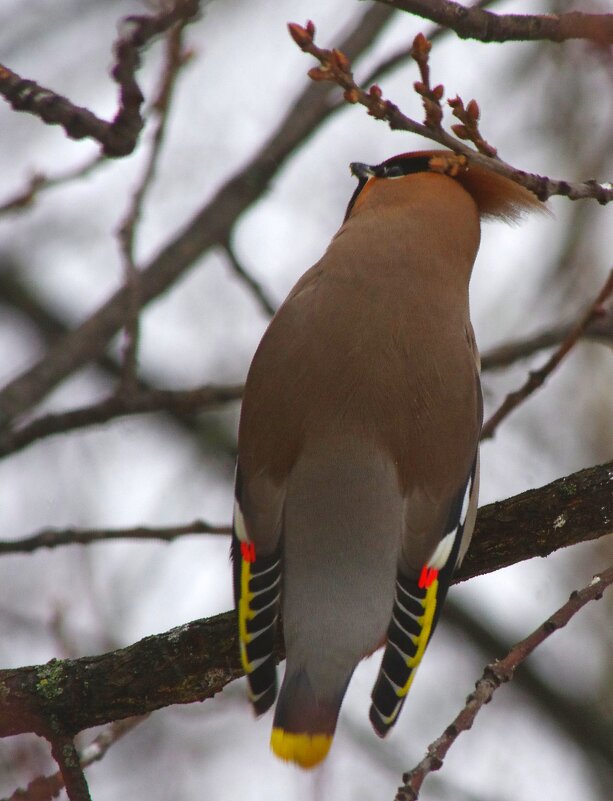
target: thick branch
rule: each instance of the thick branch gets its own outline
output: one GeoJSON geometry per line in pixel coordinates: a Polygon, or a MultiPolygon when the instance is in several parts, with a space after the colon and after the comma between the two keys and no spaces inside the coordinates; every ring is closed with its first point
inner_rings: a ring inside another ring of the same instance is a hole
{"type": "Polygon", "coordinates": [[[242,675],[235,633],[235,617],[233,613],[225,613],[211,618],[192,622],[159,635],[148,637],[126,648],[98,656],[71,660],[53,660],[43,665],[0,671],[0,737],[29,732],[44,734],[50,723],[57,722],[75,733],[82,729],[148,712],[173,704],[201,701],[221,691],[226,684],[242,675]]]}
{"type": "Polygon", "coordinates": [[[603,465],[586,469],[557,480],[547,485],[480,508],[472,545],[455,578],[456,583],[537,556],[545,557],[557,549],[602,537],[613,532],[613,460],[603,465]]]}
{"type": "Polygon", "coordinates": [[[573,12],[557,15],[535,15],[495,14],[475,6],[467,7],[450,0],[380,0],[378,1],[399,10],[403,10],[452,29],[460,38],[477,40],[488,43],[493,42],[546,40],[560,42],[571,39],[588,39],[603,45],[613,43],[613,14],[592,14],[573,12]]]}
{"type": "MultiPolygon", "coordinates": [[[[148,637],[127,648],[95,657],[51,662],[43,665],[0,671],[0,737],[31,731],[44,733],[53,722],[69,733],[110,721],[141,714],[172,704],[201,701],[221,691],[225,685],[242,674],[238,653],[234,613],[227,613],[205,620],[195,621],[160,635],[148,637]]],[[[613,533],[613,461],[605,465],[582,471],[544,487],[480,509],[473,545],[458,577],[458,581],[536,556],[542,556],[567,545],[613,533]]]]}

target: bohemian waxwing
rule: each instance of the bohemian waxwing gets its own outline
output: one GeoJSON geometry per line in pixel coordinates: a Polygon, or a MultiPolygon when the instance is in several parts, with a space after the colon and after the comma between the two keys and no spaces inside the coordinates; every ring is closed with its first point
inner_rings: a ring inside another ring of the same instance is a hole
{"type": "Polygon", "coordinates": [[[480,216],[512,220],[540,203],[527,189],[488,170],[445,152],[419,152],[396,156],[374,167],[358,163],[350,165],[359,182],[341,226],[321,260],[302,276],[272,320],[256,352],[247,379],[240,419],[233,545],[235,587],[242,664],[247,675],[251,704],[259,716],[273,704],[277,693],[274,648],[277,617],[282,609],[287,666],[274,717],[271,747],[278,756],[308,768],[322,761],[329,750],[344,694],[357,663],[385,643],[382,665],[372,693],[370,720],[377,734],[384,736],[395,723],[437,620],[455,568],[468,548],[476,516],[479,475],[478,443],[482,419],[479,360],[469,315],[468,286],[480,239],[480,216]]]}

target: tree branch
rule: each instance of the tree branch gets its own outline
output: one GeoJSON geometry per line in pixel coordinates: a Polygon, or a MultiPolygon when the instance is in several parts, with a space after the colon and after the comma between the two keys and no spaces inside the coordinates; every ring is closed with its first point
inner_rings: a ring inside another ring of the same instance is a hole
{"type": "Polygon", "coordinates": [[[495,14],[477,7],[467,7],[450,0],[377,0],[397,10],[402,10],[452,29],[461,39],[473,39],[487,43],[495,42],[548,40],[559,43],[571,39],[587,39],[602,45],[613,43],[613,14],[590,14],[578,12],[571,12],[558,15],[535,15],[495,14]]]}
{"type": "MultiPolygon", "coordinates": [[[[26,285],[21,278],[21,265],[13,263],[8,257],[3,264],[0,258],[0,303],[6,303],[16,310],[35,326],[41,337],[48,343],[55,342],[68,331],[67,326],[54,310],[49,309],[35,295],[32,288],[26,285]]],[[[199,418],[193,414],[206,410],[207,403],[198,409],[196,404],[190,408],[190,402],[183,409],[181,404],[187,398],[181,390],[177,398],[178,406],[160,409],[161,412],[167,414],[170,420],[191,435],[198,430],[202,434],[199,418]]],[[[121,375],[121,366],[113,355],[102,352],[96,362],[97,367],[114,380],[121,375]]],[[[140,374],[138,381],[140,393],[157,392],[153,386],[153,381],[140,374]]],[[[0,430],[0,443],[10,444],[2,438],[9,429],[0,430]]],[[[26,444],[21,438],[16,447],[21,448],[26,444]]],[[[202,446],[207,441],[199,436],[198,441],[202,446]]],[[[187,390],[188,396],[195,390],[187,390]]],[[[25,431],[25,425],[19,431],[25,431]]],[[[137,402],[132,397],[131,402],[137,402]]]]}
{"type": "MultiPolygon", "coordinates": [[[[95,762],[101,760],[112,745],[143,721],[147,716],[131,718],[114,722],[99,734],[90,744],[80,751],[79,756],[81,768],[86,767],[95,762]]],[[[51,801],[58,796],[64,785],[64,779],[60,771],[48,776],[40,776],[31,781],[26,788],[17,788],[6,801],[51,801]]]]}
{"type": "MultiPolygon", "coordinates": [[[[227,244],[238,218],[265,193],[272,180],[292,154],[335,109],[332,86],[324,88],[310,83],[289,109],[278,127],[246,166],[228,180],[172,241],[142,270],[140,279],[141,301],[143,306],[169,288],[193,263],[214,246],[227,244]]],[[[24,413],[66,377],[87,363],[98,358],[104,351],[108,342],[124,324],[128,294],[123,286],[96,312],[77,328],[66,335],[48,351],[41,360],[0,390],[0,418],[11,418],[24,413]]],[[[343,50],[354,58],[370,47],[394,11],[375,4],[367,10],[342,43],[343,50]]]]}
{"type": "Polygon", "coordinates": [[[170,30],[166,38],[166,51],[163,69],[159,87],[152,105],[156,119],[155,126],[144,170],[138,185],[131,199],[127,212],[118,229],[117,233],[124,269],[125,284],[128,296],[128,310],[124,332],[124,342],[122,352],[121,388],[124,393],[133,394],[137,392],[138,347],[140,334],[140,271],[136,265],[135,246],[137,229],[142,217],[143,207],[148,192],[154,181],[168,123],[171,100],[178,75],[186,60],[183,50],[183,32],[190,19],[182,18],[170,30]]]}
{"type": "Polygon", "coordinates": [[[233,271],[239,278],[249,289],[266,315],[271,317],[275,314],[276,306],[260,283],[244,268],[230,242],[224,244],[224,250],[230,266],[233,271]]]}
{"type": "Polygon", "coordinates": [[[446,755],[460,733],[471,728],[476,716],[482,707],[490,701],[494,693],[502,684],[511,680],[517,667],[546,639],[555,631],[565,626],[579,610],[589,602],[602,598],[603,593],[613,582],[613,566],[594,577],[588,586],[579,591],[574,591],[567,602],[526,638],[514,646],[504,659],[493,662],[486,667],[482,676],[476,684],[474,692],[468,697],[466,705],[442,735],[429,746],[425,758],[412,770],[403,776],[404,785],[399,789],[394,801],[417,801],[422,783],[428,774],[441,768],[446,755]]]}
{"type": "MultiPolygon", "coordinates": [[[[539,351],[560,345],[569,335],[576,323],[566,323],[525,338],[494,347],[481,356],[481,368],[482,372],[494,370],[506,367],[519,360],[527,358],[539,351]]],[[[599,343],[613,347],[613,307],[606,314],[592,321],[581,334],[581,339],[599,343]]]]}
{"type": "Polygon", "coordinates": [[[82,768],[79,756],[72,738],[67,736],[55,733],[49,737],[53,757],[58,765],[69,801],[91,801],[88,785],[82,768]]]}
{"type": "Polygon", "coordinates": [[[36,197],[43,191],[60,186],[80,178],[88,176],[100,166],[109,162],[104,154],[99,154],[78,167],[72,168],[54,175],[48,175],[37,172],[32,174],[25,187],[7,200],[0,203],[0,217],[12,213],[20,211],[32,205],[36,197]]]}
{"type": "MultiPolygon", "coordinates": [[[[201,701],[219,692],[226,684],[242,675],[236,637],[235,614],[229,612],[204,620],[195,621],[162,634],[148,637],[126,648],[99,656],[70,660],[52,660],[48,664],[0,671],[0,737],[26,732],[46,733],[52,720],[70,735],[88,727],[152,711],[171,704],[201,701]]],[[[571,475],[541,488],[480,509],[473,543],[457,579],[462,580],[579,542],[600,537],[613,532],[613,462],[571,475]]],[[[279,642],[278,657],[283,658],[282,646],[279,642]]]]}
{"type": "MultiPolygon", "coordinates": [[[[529,697],[531,702],[539,708],[541,713],[548,716],[556,726],[560,727],[569,739],[594,758],[592,768],[597,771],[605,764],[612,767],[606,775],[613,776],[613,741],[610,736],[611,728],[606,712],[602,710],[597,697],[580,699],[570,696],[564,686],[558,686],[539,670],[538,665],[525,664],[514,678],[515,686],[529,697]]],[[[498,658],[509,650],[510,644],[505,637],[492,631],[491,627],[485,623],[479,609],[472,611],[450,598],[445,602],[442,624],[456,629],[458,635],[465,639],[487,659],[498,658]]]]}
{"type": "Polygon", "coordinates": [[[141,526],[134,528],[100,529],[73,528],[63,529],[47,528],[27,537],[14,540],[0,540],[0,555],[19,553],[30,553],[41,548],[53,548],[65,545],[86,544],[115,540],[160,540],[166,542],[171,542],[180,537],[191,535],[230,535],[232,530],[230,525],[214,525],[202,520],[196,520],[189,524],[174,526],[153,528],[141,526]]]}
{"type": "Polygon", "coordinates": [[[484,440],[492,437],[500,423],[531,394],[542,385],[573,347],[584,333],[591,323],[606,313],[604,306],[613,292],[613,268],[609,273],[607,280],[588,310],[571,330],[558,348],[539,370],[531,371],[523,386],[508,395],[500,406],[483,426],[480,439],[484,440]]]}
{"type": "MultiPolygon", "coordinates": [[[[411,132],[442,145],[478,164],[519,183],[531,191],[542,201],[554,195],[563,196],[573,200],[591,198],[603,204],[613,201],[613,182],[600,183],[594,180],[575,182],[532,174],[516,168],[493,155],[490,151],[478,152],[469,147],[460,139],[449,134],[440,123],[442,115],[436,118],[430,113],[427,105],[425,122],[421,123],[404,115],[396,105],[383,97],[380,87],[374,84],[367,92],[355,82],[351,69],[351,61],[341,48],[330,50],[318,47],[314,42],[315,28],[312,22],[308,22],[306,28],[294,23],[289,24],[290,35],[303,51],[315,57],[322,66],[310,69],[308,74],[315,81],[333,82],[344,90],[344,97],[347,103],[363,105],[375,119],[386,121],[391,129],[411,132]]],[[[431,111],[433,106],[440,103],[443,86],[434,86],[434,92],[441,91],[434,97],[427,97],[431,111]]],[[[413,51],[417,50],[416,45],[425,38],[419,33],[414,42],[413,51]]],[[[455,109],[461,100],[456,98],[447,102],[455,109]]],[[[468,135],[462,138],[470,139],[478,145],[479,138],[468,135]]],[[[413,87],[424,97],[419,82],[413,87]]],[[[478,107],[475,103],[475,122],[478,118],[478,107]]],[[[420,63],[414,52],[413,58],[420,63]]]]}
{"type": "Polygon", "coordinates": [[[454,580],[458,582],[537,556],[545,557],[556,550],[613,533],[613,461],[586,469],[557,480],[547,485],[480,508],[478,514],[473,543],[454,580]]]}
{"type": "Polygon", "coordinates": [[[151,16],[131,16],[122,21],[122,32],[113,46],[115,61],[112,76],[119,86],[119,109],[112,122],[102,120],[86,108],[74,105],[70,100],[30,80],[24,79],[5,66],[0,65],[0,93],[10,104],[14,110],[32,113],[48,124],[57,124],[62,126],[68,136],[74,139],[92,138],[101,144],[103,153],[107,156],[114,157],[127,156],[133,151],[144,123],[140,110],[144,99],[135,76],[141,62],[140,51],[156,36],[166,31],[178,21],[191,21],[199,11],[200,0],[177,0],[171,7],[151,16]]]}
{"type": "Polygon", "coordinates": [[[243,392],[243,384],[238,385],[210,385],[188,390],[164,390],[160,389],[142,390],[127,394],[115,394],[95,404],[55,414],[43,415],[21,428],[8,429],[0,433],[0,457],[15,453],[38,440],[53,435],[94,425],[99,425],[121,416],[162,411],[170,411],[183,414],[198,412],[208,408],[214,408],[229,401],[240,400],[243,392]]]}

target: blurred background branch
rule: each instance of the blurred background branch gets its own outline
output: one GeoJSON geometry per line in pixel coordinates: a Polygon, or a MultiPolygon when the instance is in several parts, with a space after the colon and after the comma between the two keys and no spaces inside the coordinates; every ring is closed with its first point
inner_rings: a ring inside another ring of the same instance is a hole
{"type": "Polygon", "coordinates": [[[558,42],[576,38],[588,39],[603,45],[613,43],[613,14],[589,14],[575,11],[559,15],[495,14],[481,8],[464,6],[451,0],[377,0],[392,7],[430,20],[453,30],[460,38],[476,39],[483,42],[495,42],[547,40],[558,42]]]}
{"type": "Polygon", "coordinates": [[[119,86],[120,104],[112,123],[99,118],[88,109],[74,105],[70,100],[30,80],[24,79],[4,65],[0,65],[0,92],[14,110],[30,112],[48,124],[61,125],[69,137],[75,139],[91,137],[101,144],[104,155],[116,157],[129,155],[133,151],[144,123],[139,110],[144,99],[136,79],[136,73],[141,64],[141,50],[155,37],[163,33],[178,22],[185,24],[193,19],[198,12],[200,4],[199,0],[176,0],[173,4],[156,15],[127,17],[123,22],[124,33],[120,35],[113,47],[115,62],[111,74],[119,86]]]}

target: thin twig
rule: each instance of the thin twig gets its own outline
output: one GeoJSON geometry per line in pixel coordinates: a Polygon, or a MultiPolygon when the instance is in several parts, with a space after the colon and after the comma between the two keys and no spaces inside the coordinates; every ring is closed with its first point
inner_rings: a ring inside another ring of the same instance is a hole
{"type": "Polygon", "coordinates": [[[537,389],[541,386],[563,359],[571,350],[592,322],[605,313],[604,305],[613,291],[613,268],[609,273],[607,280],[596,298],[587,311],[566,337],[542,368],[530,372],[526,381],[521,388],[509,394],[498,409],[493,414],[483,426],[481,440],[491,438],[500,422],[504,419],[518,406],[537,389]]]}
{"type": "MultiPolygon", "coordinates": [[[[93,763],[102,759],[112,745],[127,733],[150,716],[144,715],[114,722],[97,735],[95,739],[79,753],[81,768],[86,767],[93,763]]],[[[58,796],[64,786],[64,781],[61,771],[48,776],[39,776],[29,783],[26,788],[17,788],[6,801],[51,801],[58,796]]]]}
{"type": "MultiPolygon", "coordinates": [[[[481,356],[481,368],[482,372],[504,368],[522,359],[528,358],[538,351],[554,347],[563,342],[574,326],[574,323],[565,323],[521,340],[514,341],[494,347],[481,356]]],[[[594,320],[582,333],[580,339],[592,341],[613,347],[613,307],[604,317],[594,320]]]]}
{"type": "Polygon", "coordinates": [[[266,314],[271,317],[275,314],[276,306],[268,296],[261,284],[247,271],[239,260],[231,244],[228,242],[224,244],[224,250],[228,258],[229,264],[234,272],[251,291],[266,314]]]}
{"type": "Polygon", "coordinates": [[[600,183],[596,181],[572,182],[529,173],[518,169],[494,156],[488,156],[474,150],[427,117],[425,122],[421,123],[404,115],[396,105],[383,97],[380,87],[374,83],[367,92],[355,82],[351,69],[351,62],[340,49],[330,50],[318,47],[314,42],[315,27],[310,21],[305,28],[295,23],[290,23],[289,30],[293,39],[302,50],[312,55],[319,61],[321,66],[313,68],[307,73],[314,81],[332,81],[344,90],[344,98],[349,103],[363,105],[374,118],[387,122],[392,130],[402,130],[417,134],[447,147],[457,153],[464,155],[472,161],[521,184],[543,201],[554,195],[564,196],[574,200],[586,198],[596,199],[601,205],[613,201],[613,186],[611,182],[600,183]]]}
{"type": "Polygon", "coordinates": [[[103,154],[97,154],[94,158],[89,160],[82,165],[54,175],[47,175],[43,173],[35,172],[31,177],[26,187],[18,192],[11,198],[0,204],[0,216],[21,211],[30,206],[41,192],[60,186],[80,178],[90,175],[98,166],[109,163],[108,158],[103,154]]]}
{"type": "MultiPolygon", "coordinates": [[[[530,696],[531,701],[557,726],[561,728],[570,740],[574,740],[577,746],[594,758],[591,767],[597,773],[604,763],[611,767],[610,771],[604,771],[609,777],[613,776],[613,740],[610,736],[611,728],[606,710],[602,709],[598,697],[579,699],[567,692],[567,688],[556,683],[555,678],[546,675],[528,661],[514,677],[515,688],[530,696]]],[[[468,641],[474,649],[489,659],[505,654],[510,647],[507,637],[491,627],[490,621],[486,621],[478,608],[472,610],[452,599],[446,601],[442,622],[444,626],[453,627],[464,641],[468,641]]]]}
{"type": "Polygon", "coordinates": [[[565,626],[580,609],[591,601],[600,599],[605,591],[613,582],[613,566],[593,578],[589,585],[578,591],[573,592],[567,602],[526,638],[514,646],[502,660],[497,660],[487,666],[475,687],[475,691],[468,697],[466,705],[438,739],[431,743],[423,760],[409,772],[403,775],[404,785],[399,789],[394,801],[416,801],[424,780],[428,774],[441,768],[447,753],[461,732],[470,729],[480,709],[489,702],[500,685],[511,680],[517,667],[545,640],[555,631],[565,626]]]}
{"type": "Polygon", "coordinates": [[[100,143],[104,154],[111,157],[126,156],[133,151],[144,124],[141,108],[144,99],[136,79],[136,73],[141,63],[141,52],[152,39],[166,31],[178,21],[192,21],[199,12],[200,0],[177,0],[173,5],[152,16],[129,16],[122,21],[120,34],[113,47],[115,59],[112,75],[119,87],[119,109],[111,122],[100,119],[88,109],[74,105],[70,100],[30,80],[24,79],[4,65],[0,65],[0,93],[10,104],[14,110],[32,113],[48,124],[60,124],[68,136],[74,139],[92,138],[100,143]]]}
{"type": "Polygon", "coordinates": [[[125,333],[122,370],[122,392],[134,394],[137,390],[137,361],[139,334],[139,315],[141,303],[140,280],[140,272],[135,261],[135,240],[137,227],[141,219],[145,198],[154,180],[167,126],[172,95],[178,74],[185,61],[183,50],[183,32],[190,19],[185,18],[179,20],[170,30],[166,39],[166,53],[160,86],[152,106],[156,116],[156,123],[144,171],[137,188],[133,195],[127,212],[118,229],[118,236],[124,269],[124,278],[127,291],[127,299],[125,333]]]}
{"type": "Polygon", "coordinates": [[[21,428],[6,430],[0,434],[0,457],[19,451],[37,440],[56,434],[104,423],[112,419],[123,416],[161,411],[179,412],[184,414],[198,412],[215,407],[228,402],[238,400],[242,397],[243,385],[207,385],[194,389],[177,391],[154,389],[141,391],[127,395],[113,395],[95,404],[55,414],[45,415],[34,420],[21,428]]]}
{"type": "Polygon", "coordinates": [[[171,542],[177,538],[189,535],[229,535],[232,530],[230,525],[214,525],[201,520],[196,520],[191,523],[178,526],[174,526],[153,528],[141,526],[133,528],[101,529],[72,528],[64,529],[47,528],[27,537],[14,540],[0,540],[0,555],[19,553],[30,553],[41,548],[53,548],[65,545],[81,544],[81,545],[113,540],[160,540],[166,542],[171,542]]]}
{"type": "Polygon", "coordinates": [[[578,12],[571,12],[563,14],[539,15],[495,14],[476,7],[467,7],[451,0],[378,0],[383,3],[398,10],[403,10],[454,30],[459,37],[465,39],[473,39],[484,42],[529,41],[545,40],[559,42],[571,39],[587,39],[602,45],[613,43],[613,14],[589,14],[578,12]]]}

